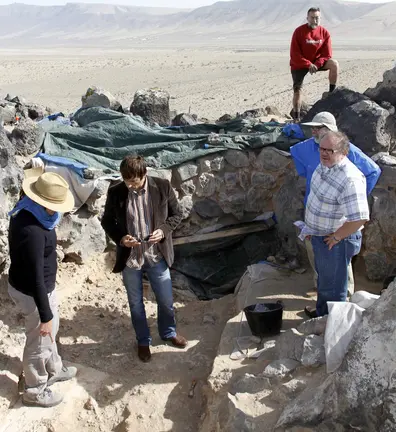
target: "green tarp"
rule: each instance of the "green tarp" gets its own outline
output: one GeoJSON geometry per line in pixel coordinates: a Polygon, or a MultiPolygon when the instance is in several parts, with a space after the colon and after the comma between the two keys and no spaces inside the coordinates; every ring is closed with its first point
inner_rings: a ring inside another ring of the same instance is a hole
{"type": "Polygon", "coordinates": [[[128,154],[136,154],[144,156],[149,166],[158,169],[170,168],[212,153],[216,153],[231,149],[251,149],[274,145],[281,150],[288,150],[290,146],[299,141],[283,136],[281,124],[267,123],[255,124],[255,119],[237,119],[221,124],[202,124],[177,128],[155,128],[147,126],[140,118],[119,113],[105,108],[96,107],[79,110],[73,117],[80,127],[67,126],[49,122],[43,125],[46,132],[44,138],[42,151],[52,156],[60,156],[75,160],[90,167],[107,171],[118,171],[121,160],[128,154]],[[208,139],[211,134],[217,134],[215,141],[208,139]]]}

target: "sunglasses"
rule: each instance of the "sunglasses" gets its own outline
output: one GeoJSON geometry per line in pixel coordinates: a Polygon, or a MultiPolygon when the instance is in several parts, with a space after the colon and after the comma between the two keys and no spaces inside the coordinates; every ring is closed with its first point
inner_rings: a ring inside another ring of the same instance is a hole
{"type": "Polygon", "coordinates": [[[322,153],[334,155],[333,154],[338,152],[341,150],[336,150],[324,148],[319,146],[319,151],[322,153]]]}

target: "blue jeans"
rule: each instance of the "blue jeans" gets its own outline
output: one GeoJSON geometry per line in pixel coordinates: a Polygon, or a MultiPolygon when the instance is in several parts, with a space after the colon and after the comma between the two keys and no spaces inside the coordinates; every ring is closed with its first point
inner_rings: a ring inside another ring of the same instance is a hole
{"type": "Polygon", "coordinates": [[[172,285],[169,268],[164,259],[152,267],[145,264],[141,270],[137,270],[125,267],[122,274],[124,284],[126,288],[131,314],[132,324],[135,330],[138,345],[149,346],[151,343],[150,331],[147,322],[146,314],[143,299],[143,289],[142,276],[145,271],[148,278],[152,289],[155,295],[158,307],[158,328],[161,339],[167,339],[176,336],[176,327],[173,303],[172,285]]]}
{"type": "Polygon", "coordinates": [[[346,301],[348,288],[348,265],[350,264],[352,257],[358,254],[360,250],[362,241],[362,233],[358,231],[338,243],[330,250],[324,241],[325,237],[319,236],[312,236],[311,240],[315,259],[315,267],[318,274],[318,283],[317,288],[318,294],[317,299],[316,310],[319,317],[328,314],[327,301],[346,301]]]}

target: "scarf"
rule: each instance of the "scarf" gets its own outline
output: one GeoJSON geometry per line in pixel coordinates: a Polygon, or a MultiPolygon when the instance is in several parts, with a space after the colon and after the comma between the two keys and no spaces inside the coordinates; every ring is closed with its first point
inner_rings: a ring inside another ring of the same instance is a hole
{"type": "Polygon", "coordinates": [[[56,212],[52,215],[48,214],[46,210],[43,206],[38,204],[25,195],[21,200],[20,199],[14,208],[7,214],[12,217],[16,216],[21,210],[25,210],[31,213],[46,230],[52,230],[56,227],[59,222],[61,218],[61,214],[58,212],[56,212]]]}

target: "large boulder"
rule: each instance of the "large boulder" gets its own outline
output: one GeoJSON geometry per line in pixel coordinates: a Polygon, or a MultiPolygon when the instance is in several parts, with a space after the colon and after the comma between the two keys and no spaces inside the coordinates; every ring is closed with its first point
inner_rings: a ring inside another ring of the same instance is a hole
{"type": "Polygon", "coordinates": [[[368,88],[364,93],[365,95],[379,104],[385,101],[389,103],[394,106],[396,105],[396,68],[392,68],[392,69],[385,71],[383,75],[383,80],[377,83],[376,87],[372,88],[368,88]]]}
{"type": "MultiPolygon", "coordinates": [[[[42,105],[36,104],[26,104],[25,108],[27,108],[28,116],[31,119],[37,121],[41,120],[51,114],[51,109],[42,105]]],[[[23,109],[19,108],[17,108],[21,111],[25,111],[23,109]]]]}
{"type": "Polygon", "coordinates": [[[82,108],[97,107],[102,107],[122,112],[122,106],[111,93],[106,90],[100,88],[95,86],[92,86],[87,89],[86,93],[82,97],[82,108]]]}
{"type": "Polygon", "coordinates": [[[15,103],[10,102],[6,100],[2,101],[0,101],[0,123],[7,124],[15,122],[16,112],[16,107],[15,103]]]}
{"type": "Polygon", "coordinates": [[[396,386],[396,340],[395,336],[396,320],[396,283],[394,282],[373,306],[367,309],[340,368],[336,372],[329,375],[321,385],[308,388],[286,406],[278,421],[277,427],[284,429],[291,426],[308,427],[318,430],[324,421],[339,425],[341,431],[360,430],[365,431],[388,432],[395,430],[396,420],[396,406],[395,402],[396,386]]]}
{"type": "Polygon", "coordinates": [[[182,126],[195,125],[198,123],[197,119],[197,115],[192,115],[188,113],[182,113],[175,116],[172,121],[172,126],[182,126]]]}
{"type": "Polygon", "coordinates": [[[151,124],[157,124],[161,126],[170,126],[170,111],[169,104],[170,96],[168,92],[160,89],[143,89],[137,91],[134,96],[134,99],[130,107],[130,112],[135,115],[141,116],[145,120],[151,124]]]}
{"type": "Polygon", "coordinates": [[[27,156],[35,154],[41,147],[44,135],[44,131],[39,125],[29,118],[21,119],[11,132],[10,138],[13,145],[17,154],[27,156]]]}

